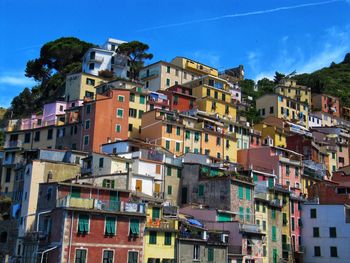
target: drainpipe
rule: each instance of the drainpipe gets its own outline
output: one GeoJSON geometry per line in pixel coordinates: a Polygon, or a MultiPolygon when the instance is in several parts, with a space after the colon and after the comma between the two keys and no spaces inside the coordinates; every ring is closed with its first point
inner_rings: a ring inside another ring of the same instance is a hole
{"type": "Polygon", "coordinates": [[[69,263],[70,261],[71,253],[71,249],[72,237],[73,231],[72,231],[74,219],[74,211],[72,211],[71,219],[70,230],[69,246],[68,251],[68,260],[67,262],[69,263]]]}
{"type": "Polygon", "coordinates": [[[47,252],[48,252],[57,248],[57,246],[50,248],[42,252],[41,255],[40,263],[43,263],[43,255],[47,252]]]}

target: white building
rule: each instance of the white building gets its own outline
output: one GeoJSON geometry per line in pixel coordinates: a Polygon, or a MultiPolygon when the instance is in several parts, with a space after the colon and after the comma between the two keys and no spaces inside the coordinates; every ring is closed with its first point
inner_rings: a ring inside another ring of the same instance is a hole
{"type": "Polygon", "coordinates": [[[322,127],[322,117],[320,115],[312,114],[314,113],[309,113],[309,126],[310,128],[317,127],[322,127]]]}
{"type": "Polygon", "coordinates": [[[302,244],[305,248],[304,255],[304,262],[307,263],[332,263],[330,262],[344,263],[350,262],[350,206],[344,205],[331,205],[309,204],[305,203],[302,207],[302,240],[302,244]]]}
{"type": "Polygon", "coordinates": [[[127,78],[129,74],[128,71],[129,71],[128,58],[124,56],[117,54],[116,51],[119,45],[127,42],[110,38],[109,38],[103,46],[99,47],[94,47],[89,49],[86,53],[83,58],[82,67],[82,72],[97,76],[99,75],[99,71],[106,70],[112,71],[116,77],[127,78]]]}

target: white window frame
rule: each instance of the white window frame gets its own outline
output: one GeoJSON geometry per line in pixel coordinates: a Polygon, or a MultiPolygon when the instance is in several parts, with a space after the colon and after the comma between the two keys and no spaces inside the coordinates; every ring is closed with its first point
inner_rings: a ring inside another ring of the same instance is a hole
{"type": "Polygon", "coordinates": [[[124,102],[125,100],[125,96],[121,95],[118,95],[118,102],[124,102]],[[122,100],[119,99],[122,98],[122,100]]]}
{"type": "Polygon", "coordinates": [[[115,250],[113,249],[108,248],[106,249],[102,249],[101,262],[103,262],[104,251],[112,251],[113,253],[112,263],[113,262],[115,262],[115,250]]]}
{"type": "MultiPolygon", "coordinates": [[[[76,232],[78,235],[79,231],[79,214],[86,214],[84,213],[78,213],[77,222],[76,232]]],[[[89,219],[88,220],[88,232],[85,234],[90,234],[90,220],[91,216],[89,215],[88,214],[89,219]]]]}
{"type": "Polygon", "coordinates": [[[117,108],[116,115],[117,118],[124,118],[124,109],[122,108],[117,108]],[[122,112],[122,116],[118,116],[118,111],[121,110],[122,112]]]}
{"type": "Polygon", "coordinates": [[[122,126],[120,124],[116,124],[115,128],[115,132],[118,133],[121,133],[122,129],[122,126]],[[117,129],[118,125],[120,127],[120,131],[118,132],[117,129]]]}

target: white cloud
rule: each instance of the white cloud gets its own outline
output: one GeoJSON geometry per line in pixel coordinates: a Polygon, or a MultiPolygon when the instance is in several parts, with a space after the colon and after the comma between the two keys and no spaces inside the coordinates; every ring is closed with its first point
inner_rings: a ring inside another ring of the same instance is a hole
{"type": "Polygon", "coordinates": [[[35,84],[35,81],[24,76],[25,75],[21,72],[9,72],[7,73],[0,73],[0,84],[3,86],[7,85],[12,86],[29,86],[29,87],[35,84]]]}

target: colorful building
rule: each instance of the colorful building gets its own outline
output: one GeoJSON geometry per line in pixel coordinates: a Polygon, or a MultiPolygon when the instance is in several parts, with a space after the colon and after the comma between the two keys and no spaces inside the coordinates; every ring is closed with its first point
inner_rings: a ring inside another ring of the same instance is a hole
{"type": "Polygon", "coordinates": [[[287,97],[296,101],[298,101],[311,105],[311,88],[306,86],[298,85],[297,84],[296,80],[290,79],[282,79],[279,84],[275,87],[275,93],[287,97]]]}
{"type": "Polygon", "coordinates": [[[176,110],[174,111],[182,112],[191,110],[197,108],[196,103],[196,97],[192,95],[192,89],[180,85],[176,85],[171,87],[164,91],[162,93],[166,94],[169,100],[170,108],[171,111],[176,110]]]}
{"type": "Polygon", "coordinates": [[[307,103],[295,100],[285,96],[277,94],[267,94],[260,97],[256,100],[256,107],[261,117],[265,118],[269,116],[273,116],[295,123],[297,123],[307,128],[308,128],[308,121],[309,107],[307,103]]]}
{"type": "Polygon", "coordinates": [[[331,114],[332,116],[336,117],[340,117],[341,115],[340,101],[338,97],[333,96],[325,94],[314,94],[312,97],[312,107],[313,111],[320,111],[331,114]]]}

